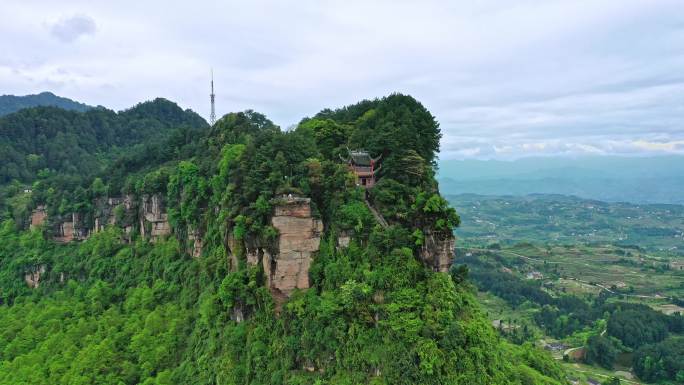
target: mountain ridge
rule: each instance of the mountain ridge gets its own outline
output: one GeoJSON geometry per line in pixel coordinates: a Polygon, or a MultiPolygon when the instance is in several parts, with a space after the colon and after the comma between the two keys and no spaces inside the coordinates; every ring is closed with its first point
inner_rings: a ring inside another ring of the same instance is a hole
{"type": "Polygon", "coordinates": [[[92,108],[82,112],[64,109],[52,106],[39,106],[22,109],[10,114],[0,117],[0,158],[4,160],[0,167],[0,184],[7,183],[13,180],[31,184],[42,171],[91,175],[114,158],[117,148],[137,145],[155,137],[162,143],[178,127],[190,127],[194,129],[208,128],[208,124],[197,114],[190,110],[184,110],[174,103],[162,98],[140,103],[126,110],[116,112],[103,108],[92,108]]]}
{"type": "Polygon", "coordinates": [[[20,96],[14,95],[0,95],[0,116],[6,115],[18,111],[22,109],[40,106],[50,106],[57,107],[68,110],[83,112],[95,108],[95,107],[64,97],[59,96],[49,91],[45,91],[40,93],[20,96]]]}
{"type": "MultiPolygon", "coordinates": [[[[356,383],[404,385],[415,384],[564,384],[564,373],[557,363],[531,345],[517,346],[501,340],[483,314],[463,270],[449,270],[453,253],[453,230],[461,220],[439,192],[434,176],[434,160],[441,135],[437,121],[418,101],[407,95],[393,94],[304,120],[293,130],[283,131],[261,113],[248,111],[226,114],[212,128],[176,129],[163,141],[153,136],[125,148],[118,158],[103,164],[103,170],[65,183],[62,173],[37,176],[31,190],[9,190],[0,233],[0,290],[0,318],[11,332],[0,335],[3,363],[0,367],[0,384],[24,383],[224,384],[310,384],[345,385],[356,383]],[[344,156],[350,148],[367,150],[383,167],[358,170],[344,156]],[[35,368],[58,368],[35,380],[35,368]],[[359,183],[370,176],[372,189],[359,183]]],[[[148,108],[172,119],[161,101],[133,111],[133,122],[147,122],[148,108]]]]}

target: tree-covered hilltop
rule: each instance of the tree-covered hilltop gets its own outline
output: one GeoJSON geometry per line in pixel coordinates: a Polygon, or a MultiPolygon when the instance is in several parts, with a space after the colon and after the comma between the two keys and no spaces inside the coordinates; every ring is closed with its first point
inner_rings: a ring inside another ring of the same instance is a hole
{"type": "Polygon", "coordinates": [[[58,96],[50,92],[42,92],[37,94],[21,96],[9,95],[0,95],[0,116],[12,113],[22,109],[40,106],[51,106],[63,109],[84,112],[94,107],[92,107],[87,105],[70,99],[58,96]]]}
{"type": "Polygon", "coordinates": [[[6,331],[0,335],[0,384],[393,384],[565,384],[564,373],[552,359],[532,346],[514,346],[499,338],[480,310],[473,292],[461,270],[443,274],[433,260],[435,246],[447,244],[460,219],[439,193],[434,177],[434,161],[441,133],[432,114],[411,97],[397,94],[304,119],[294,130],[283,132],[263,115],[252,111],[227,114],[201,136],[182,131],[167,138],[158,152],[150,142],[128,150],[80,192],[59,192],[51,180],[39,180],[29,195],[19,191],[9,199],[8,214],[47,207],[34,222],[33,230],[19,230],[16,221],[7,219],[0,229],[0,319],[6,331]],[[381,158],[378,183],[369,191],[360,186],[345,160],[351,150],[363,149],[381,158]],[[67,212],[89,231],[83,242],[54,243],[51,228],[65,225],[67,212]],[[298,268],[296,284],[287,287],[278,273],[286,262],[283,276],[298,268]],[[309,258],[302,249],[316,249],[309,258]],[[111,223],[101,230],[94,223],[111,223]]]}
{"type": "Polygon", "coordinates": [[[142,103],[130,109],[117,113],[103,108],[91,109],[85,112],[70,111],[56,107],[39,107],[24,109],[17,112],[0,118],[0,184],[5,184],[14,180],[29,184],[37,178],[52,173],[72,176],[91,177],[102,169],[116,154],[118,149],[124,148],[156,138],[164,138],[175,128],[184,127],[199,128],[206,127],[206,122],[198,115],[191,111],[184,111],[174,103],[163,99],[157,99],[150,102],[142,103]]]}

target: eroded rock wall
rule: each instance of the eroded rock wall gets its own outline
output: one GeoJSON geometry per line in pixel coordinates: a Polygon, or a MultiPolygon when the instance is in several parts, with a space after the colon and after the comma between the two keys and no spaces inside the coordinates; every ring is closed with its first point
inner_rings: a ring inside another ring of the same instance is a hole
{"type": "MultiPolygon", "coordinates": [[[[85,240],[92,234],[102,231],[108,225],[120,226],[124,231],[124,240],[130,240],[134,227],[138,225],[141,236],[154,242],[171,234],[171,227],[168,221],[168,216],[163,203],[162,194],[143,195],[138,201],[132,194],[121,197],[98,198],[94,202],[95,209],[92,217],[86,221],[80,213],[72,213],[52,219],[50,223],[53,233],[53,240],[63,243],[67,243],[76,240],[85,240]]],[[[44,224],[48,219],[47,210],[44,205],[39,205],[31,212],[30,223],[32,228],[44,224]]],[[[192,254],[196,256],[201,255],[202,240],[198,231],[188,235],[192,244],[192,254]]]]}
{"type": "Polygon", "coordinates": [[[27,272],[24,277],[25,281],[30,288],[38,288],[41,280],[41,278],[46,271],[45,265],[41,265],[36,267],[31,271],[27,272]]]}
{"type": "Polygon", "coordinates": [[[448,272],[453,260],[455,242],[455,238],[449,234],[434,234],[430,233],[426,235],[424,244],[420,251],[420,257],[427,265],[432,267],[434,271],[443,272],[448,272]]]}
{"type": "Polygon", "coordinates": [[[146,224],[149,223],[149,236],[153,242],[158,240],[163,237],[168,236],[171,232],[171,228],[168,219],[168,215],[164,209],[162,196],[160,194],[143,195],[141,209],[142,209],[141,222],[141,234],[144,238],[148,235],[146,232],[147,227],[146,224]]]}
{"type": "MultiPolygon", "coordinates": [[[[284,197],[273,201],[274,207],[274,214],[271,220],[272,225],[279,233],[275,248],[272,254],[267,247],[246,247],[245,252],[246,262],[252,265],[262,264],[266,277],[267,285],[275,296],[282,295],[288,296],[296,289],[306,289],[310,287],[309,270],[315,253],[319,250],[321,234],[323,230],[323,225],[321,221],[311,216],[310,198],[290,197],[284,197]]],[[[231,264],[235,264],[234,260],[234,253],[231,253],[231,264]]],[[[228,245],[232,249],[236,249],[235,245],[228,245]]]]}
{"type": "Polygon", "coordinates": [[[344,248],[348,247],[351,242],[351,233],[346,231],[343,231],[338,234],[337,243],[338,248],[344,248]]]}
{"type": "Polygon", "coordinates": [[[67,243],[76,240],[86,240],[90,235],[91,231],[85,225],[81,216],[79,213],[72,213],[66,221],[58,223],[55,229],[55,234],[53,239],[58,242],[67,243]]]}
{"type": "Polygon", "coordinates": [[[200,257],[202,253],[203,247],[202,233],[197,229],[190,227],[188,230],[188,243],[190,247],[189,253],[195,258],[200,257]]]}
{"type": "Polygon", "coordinates": [[[96,210],[95,215],[93,233],[101,232],[108,225],[116,225],[125,228],[134,212],[133,196],[129,195],[122,197],[110,197],[97,199],[95,203],[96,210]],[[119,208],[123,214],[121,218],[117,218],[116,208],[119,208]]]}
{"type": "Polygon", "coordinates": [[[33,211],[31,217],[30,223],[30,227],[33,228],[43,225],[47,217],[47,210],[45,205],[38,205],[33,211]]]}
{"type": "Polygon", "coordinates": [[[74,226],[73,221],[68,221],[62,222],[58,225],[54,238],[55,241],[63,243],[67,243],[72,241],[75,239],[74,234],[74,226]]]}
{"type": "Polygon", "coordinates": [[[306,289],[310,287],[309,274],[309,269],[312,262],[314,253],[319,250],[321,233],[324,229],[321,221],[312,217],[309,198],[290,198],[277,201],[274,215],[272,219],[272,224],[279,232],[277,251],[276,255],[270,259],[270,265],[266,271],[269,277],[270,287],[279,290],[288,296],[294,289],[306,289]]]}

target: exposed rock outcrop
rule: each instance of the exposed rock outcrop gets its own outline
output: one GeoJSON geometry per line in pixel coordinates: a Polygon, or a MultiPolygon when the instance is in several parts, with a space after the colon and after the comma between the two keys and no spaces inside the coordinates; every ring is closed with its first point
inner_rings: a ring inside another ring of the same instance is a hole
{"type": "Polygon", "coordinates": [[[263,258],[271,259],[271,255],[265,250],[261,247],[252,247],[250,248],[246,248],[245,254],[247,263],[252,265],[256,265],[260,263],[266,263],[263,258]]]}
{"type": "Polygon", "coordinates": [[[142,198],[142,215],[140,219],[140,227],[141,235],[145,238],[148,234],[152,242],[156,241],[163,237],[168,236],[171,232],[171,228],[168,219],[168,215],[164,209],[163,200],[161,194],[153,194],[152,196],[144,195],[142,198]],[[149,224],[149,234],[148,232],[148,228],[147,224],[149,224]]]}
{"type": "MultiPolygon", "coordinates": [[[[310,199],[290,196],[274,200],[274,214],[271,220],[271,225],[279,232],[274,252],[270,253],[266,247],[247,247],[244,254],[248,263],[252,265],[262,264],[266,277],[267,285],[275,297],[282,295],[288,296],[296,289],[306,289],[310,287],[309,270],[314,254],[319,250],[321,233],[323,229],[323,225],[320,220],[313,218],[311,212],[310,199]]],[[[229,237],[229,255],[231,255],[231,265],[236,265],[237,261],[233,261],[235,252],[239,246],[229,237]]]]}
{"type": "Polygon", "coordinates": [[[33,211],[31,217],[30,223],[30,227],[33,228],[43,225],[47,217],[47,210],[45,205],[38,205],[33,211]]]}
{"type": "Polygon", "coordinates": [[[275,212],[272,218],[272,224],[279,232],[277,252],[272,258],[264,258],[264,270],[267,275],[270,287],[288,295],[295,289],[306,289],[310,287],[309,270],[313,258],[313,254],[319,250],[321,233],[324,229],[321,221],[311,217],[310,198],[297,198],[289,197],[275,201],[275,212]]]}
{"type": "Polygon", "coordinates": [[[91,231],[85,224],[80,213],[73,213],[69,214],[65,217],[58,217],[58,221],[49,223],[48,219],[47,208],[45,205],[38,205],[31,213],[31,228],[36,228],[37,226],[41,226],[47,223],[51,226],[54,234],[54,241],[65,243],[75,240],[80,240],[87,239],[90,235],[91,231]]]}
{"type": "MultiPolygon", "coordinates": [[[[77,240],[85,240],[92,234],[102,231],[108,225],[118,226],[124,230],[124,240],[130,240],[134,228],[138,223],[142,237],[155,241],[171,233],[171,229],[166,211],[165,212],[161,194],[144,195],[138,202],[132,194],[121,197],[98,198],[93,203],[95,209],[92,216],[85,220],[81,214],[76,212],[60,217],[53,218],[48,222],[48,218],[46,206],[42,205],[37,206],[32,212],[30,222],[32,228],[50,222],[54,240],[63,244],[77,240]]],[[[193,247],[192,254],[196,256],[201,254],[202,242],[197,233],[190,234],[193,247]]]]}
{"type": "Polygon", "coordinates": [[[451,266],[453,258],[455,244],[455,240],[453,236],[449,234],[449,235],[429,233],[425,237],[425,241],[420,251],[420,257],[427,265],[432,267],[434,271],[443,272],[448,272],[451,266]]]}
{"type": "Polygon", "coordinates": [[[73,241],[75,237],[74,236],[74,226],[73,221],[67,221],[59,224],[56,230],[54,238],[55,241],[63,243],[67,243],[73,241]]]}
{"type": "Polygon", "coordinates": [[[73,213],[68,217],[68,220],[58,223],[55,229],[54,241],[66,243],[76,240],[86,240],[90,235],[91,231],[84,223],[80,213],[73,213]]]}
{"type": "MultiPolygon", "coordinates": [[[[106,226],[117,226],[123,230],[122,241],[130,241],[134,235],[134,231],[138,231],[143,238],[155,242],[162,238],[169,236],[172,232],[162,194],[150,194],[137,198],[133,195],[126,195],[122,197],[103,197],[93,200],[93,213],[86,217],[79,213],[71,213],[67,215],[48,218],[46,205],[39,205],[32,211],[30,219],[31,228],[48,223],[52,232],[52,239],[57,242],[64,243],[86,239],[91,235],[104,230],[106,226]]],[[[194,257],[201,256],[204,244],[202,231],[189,227],[187,233],[187,252],[194,257]]]]}
{"type": "Polygon", "coordinates": [[[122,197],[115,197],[101,198],[95,201],[96,210],[94,222],[93,234],[102,231],[108,225],[118,225],[125,228],[124,218],[117,218],[117,207],[122,211],[123,217],[130,217],[133,209],[133,197],[129,195],[122,197]]]}
{"type": "Polygon", "coordinates": [[[245,316],[245,312],[244,312],[242,304],[238,304],[232,308],[230,312],[230,318],[231,320],[237,322],[235,323],[240,323],[244,321],[246,317],[245,316]]]}
{"type": "Polygon", "coordinates": [[[337,243],[338,248],[343,248],[348,247],[351,241],[351,235],[349,232],[343,231],[338,234],[337,243]]]}
{"type": "Polygon", "coordinates": [[[46,273],[46,269],[45,265],[41,265],[32,270],[24,275],[25,281],[30,288],[38,288],[39,286],[42,275],[46,273]]]}
{"type": "MultiPolygon", "coordinates": [[[[238,256],[240,252],[244,247],[241,242],[238,242],[233,235],[231,231],[227,235],[225,242],[226,253],[228,257],[228,265],[230,271],[235,271],[239,268],[239,263],[238,256]]],[[[253,263],[255,264],[259,262],[258,261],[253,263]]]]}
{"type": "Polygon", "coordinates": [[[188,243],[190,247],[189,253],[195,258],[197,258],[201,256],[203,248],[202,234],[198,229],[190,228],[188,230],[188,243]]]}

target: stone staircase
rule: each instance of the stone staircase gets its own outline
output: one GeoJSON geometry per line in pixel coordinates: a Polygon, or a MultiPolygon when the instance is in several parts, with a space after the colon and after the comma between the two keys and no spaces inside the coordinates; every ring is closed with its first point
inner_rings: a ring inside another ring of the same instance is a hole
{"type": "Polygon", "coordinates": [[[376,220],[383,228],[387,228],[389,226],[387,222],[384,218],[371,204],[368,200],[367,197],[364,201],[376,220]]]}

